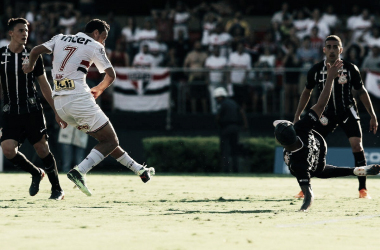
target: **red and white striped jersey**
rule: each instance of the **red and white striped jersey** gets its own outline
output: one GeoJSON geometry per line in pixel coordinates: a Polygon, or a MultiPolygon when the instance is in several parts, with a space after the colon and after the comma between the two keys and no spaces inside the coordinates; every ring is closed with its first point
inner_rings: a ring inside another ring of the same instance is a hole
{"type": "Polygon", "coordinates": [[[52,77],[54,81],[54,85],[53,96],[58,95],[64,95],[81,93],[86,92],[90,92],[90,89],[85,80],[89,67],[94,63],[101,74],[108,68],[111,68],[112,66],[107,56],[103,45],[84,33],[80,32],[75,35],[66,35],[60,34],[55,36],[49,41],[42,44],[53,53],[53,60],[52,77]]]}

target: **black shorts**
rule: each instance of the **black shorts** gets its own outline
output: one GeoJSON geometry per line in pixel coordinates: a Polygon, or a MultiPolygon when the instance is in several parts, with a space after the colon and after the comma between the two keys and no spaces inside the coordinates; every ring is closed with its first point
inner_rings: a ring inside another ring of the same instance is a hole
{"type": "Polygon", "coordinates": [[[357,110],[353,107],[338,115],[324,114],[320,117],[326,117],[328,121],[326,125],[322,125],[321,120],[315,125],[314,129],[319,133],[325,138],[329,133],[333,132],[338,125],[343,129],[348,138],[355,137],[362,138],[362,131],[360,123],[360,119],[357,110]]]}
{"type": "Polygon", "coordinates": [[[2,133],[1,142],[9,139],[13,139],[19,143],[19,147],[26,139],[33,145],[39,141],[40,141],[44,134],[48,140],[47,132],[46,123],[45,117],[42,110],[35,113],[16,115],[4,114],[2,115],[3,123],[3,128],[2,133]]]}

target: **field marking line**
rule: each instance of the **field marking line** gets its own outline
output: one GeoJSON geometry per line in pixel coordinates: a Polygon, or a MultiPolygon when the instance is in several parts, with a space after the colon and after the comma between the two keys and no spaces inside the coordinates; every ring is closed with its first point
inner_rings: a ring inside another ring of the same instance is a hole
{"type": "Polygon", "coordinates": [[[368,215],[366,216],[361,216],[353,218],[342,219],[338,219],[326,220],[322,221],[308,222],[296,224],[279,224],[275,226],[281,228],[298,227],[303,227],[308,226],[325,224],[330,223],[334,223],[346,221],[351,221],[368,219],[376,217],[380,217],[380,215],[368,215]]]}

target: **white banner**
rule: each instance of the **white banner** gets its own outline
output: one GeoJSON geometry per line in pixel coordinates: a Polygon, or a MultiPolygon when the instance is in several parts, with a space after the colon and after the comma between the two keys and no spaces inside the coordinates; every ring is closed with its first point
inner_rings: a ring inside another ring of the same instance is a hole
{"type": "Polygon", "coordinates": [[[115,67],[116,77],[114,84],[113,98],[114,102],[114,108],[125,111],[145,112],[148,111],[156,111],[168,109],[169,105],[169,100],[170,74],[168,68],[159,68],[147,69],[129,68],[115,67]]]}
{"type": "Polygon", "coordinates": [[[367,74],[365,84],[367,91],[378,98],[380,98],[380,73],[368,71],[367,74]]]}

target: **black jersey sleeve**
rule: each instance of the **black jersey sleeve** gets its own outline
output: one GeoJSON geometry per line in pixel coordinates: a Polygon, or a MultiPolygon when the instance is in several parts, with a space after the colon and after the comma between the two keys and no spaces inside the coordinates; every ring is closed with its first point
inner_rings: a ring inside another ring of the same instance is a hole
{"type": "Polygon", "coordinates": [[[317,79],[316,76],[317,72],[316,70],[316,66],[314,66],[308,71],[307,76],[306,88],[309,89],[313,89],[316,85],[317,84],[316,79],[317,79]]]}
{"type": "Polygon", "coordinates": [[[360,72],[359,68],[356,65],[352,64],[351,64],[352,66],[350,70],[351,78],[351,82],[355,90],[358,90],[362,88],[363,84],[363,83],[360,72]]]}
{"type": "Polygon", "coordinates": [[[318,116],[314,110],[311,109],[307,111],[307,112],[299,121],[294,124],[294,128],[295,128],[297,134],[301,132],[305,132],[307,133],[312,130],[314,126],[318,121],[318,116]]]}
{"type": "Polygon", "coordinates": [[[41,55],[39,55],[38,60],[37,58],[36,64],[34,68],[34,72],[33,70],[35,77],[37,77],[42,75],[46,72],[45,71],[43,63],[43,60],[41,55]]]}

